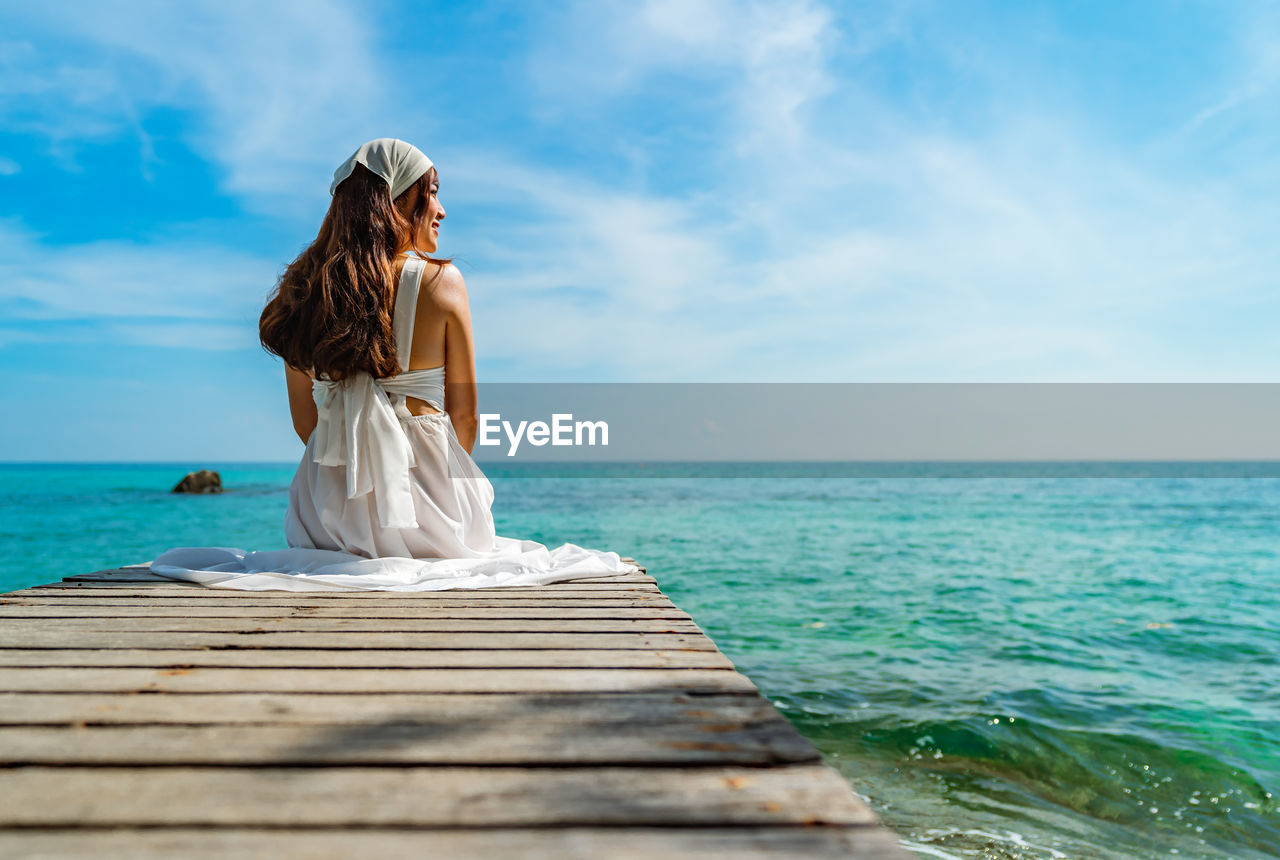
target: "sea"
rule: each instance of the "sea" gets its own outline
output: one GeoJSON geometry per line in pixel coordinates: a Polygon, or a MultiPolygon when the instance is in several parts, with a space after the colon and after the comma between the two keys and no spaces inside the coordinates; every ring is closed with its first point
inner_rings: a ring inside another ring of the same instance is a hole
{"type": "MultiPolygon", "coordinates": [[[[635,557],[857,790],[917,856],[944,858],[1275,858],[1280,850],[1280,471],[1245,465],[1219,469],[1176,463],[1053,466],[913,464],[701,465],[486,465],[495,490],[498,533],[552,544],[571,542],[635,557]]],[[[0,591],[50,582],[66,575],[148,560],[170,547],[209,545],[281,549],[288,487],[296,464],[0,464],[0,591]],[[211,496],[172,496],[170,487],[195,468],[217,468],[227,492],[211,496]]]]}

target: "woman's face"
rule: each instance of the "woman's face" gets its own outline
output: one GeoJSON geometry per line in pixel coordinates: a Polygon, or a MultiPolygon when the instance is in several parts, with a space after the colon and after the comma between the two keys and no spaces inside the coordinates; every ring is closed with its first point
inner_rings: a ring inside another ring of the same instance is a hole
{"type": "Polygon", "coordinates": [[[430,174],[428,187],[430,191],[426,212],[417,241],[417,247],[428,254],[433,254],[437,251],[439,235],[439,225],[446,215],[445,211],[438,198],[439,182],[434,170],[430,174]]]}

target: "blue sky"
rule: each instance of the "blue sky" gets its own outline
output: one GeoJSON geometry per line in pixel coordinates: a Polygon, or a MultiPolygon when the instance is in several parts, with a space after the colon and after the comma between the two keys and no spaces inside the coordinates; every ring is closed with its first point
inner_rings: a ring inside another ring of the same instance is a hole
{"type": "Polygon", "coordinates": [[[1167,2],[643,2],[611,4],[240,2],[46,3],[0,11],[0,369],[5,375],[0,460],[286,460],[296,458],[279,364],[256,345],[256,316],[283,266],[316,234],[333,169],[369,137],[410,139],[437,163],[446,210],[440,252],[455,257],[470,286],[482,381],[1270,381],[1277,377],[1277,205],[1280,189],[1280,14],[1270,4],[1167,2]]]}

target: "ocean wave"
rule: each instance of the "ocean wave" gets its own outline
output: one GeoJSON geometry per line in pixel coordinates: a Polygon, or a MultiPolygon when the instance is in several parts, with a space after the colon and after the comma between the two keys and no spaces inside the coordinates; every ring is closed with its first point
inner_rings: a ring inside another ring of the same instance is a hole
{"type": "Polygon", "coordinates": [[[953,819],[960,808],[976,814],[976,820],[1009,821],[1009,808],[1019,808],[1026,817],[1043,816],[1039,845],[1003,828],[937,828],[938,809],[918,816],[932,827],[911,827],[910,801],[899,796],[883,813],[891,826],[904,827],[908,843],[953,851],[957,857],[1030,858],[1065,856],[1105,856],[1099,846],[1116,845],[1119,857],[1143,856],[1157,844],[1163,856],[1175,847],[1185,856],[1221,851],[1232,857],[1272,857],[1280,853],[1280,806],[1256,774],[1188,738],[1177,736],[1177,725],[1153,729],[1151,735],[1103,730],[1081,716],[1070,704],[1042,691],[1025,691],[1025,695],[1006,697],[1014,707],[948,719],[906,722],[867,708],[868,720],[836,720],[781,701],[783,709],[838,767],[850,765],[849,776],[875,795],[858,763],[874,760],[939,784],[953,819]],[[1063,708],[1063,719],[1027,717],[1033,705],[1063,708]],[[1054,811],[1065,813],[1068,824],[1053,824],[1054,811]],[[1086,832],[1079,832],[1083,819],[1094,823],[1086,832]],[[1056,845],[1047,844],[1046,836],[1057,833],[1056,845]]]}

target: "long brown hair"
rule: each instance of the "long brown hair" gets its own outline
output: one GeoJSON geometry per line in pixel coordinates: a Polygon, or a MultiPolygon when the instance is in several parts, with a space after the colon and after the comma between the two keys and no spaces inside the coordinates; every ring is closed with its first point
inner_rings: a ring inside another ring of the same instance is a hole
{"type": "MultiPolygon", "coordinates": [[[[351,175],[338,185],[316,239],[285,269],[258,321],[262,346],[294,368],[309,369],[313,375],[339,381],[363,370],[380,379],[399,372],[392,316],[394,265],[398,250],[412,243],[427,216],[430,190],[437,177],[434,166],[393,202],[386,181],[358,163],[351,175]],[[414,187],[419,189],[411,210],[403,213],[414,187]]],[[[419,254],[420,258],[439,263],[449,263],[419,254]]]]}

